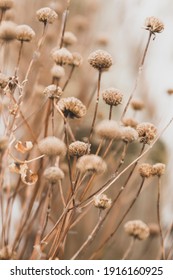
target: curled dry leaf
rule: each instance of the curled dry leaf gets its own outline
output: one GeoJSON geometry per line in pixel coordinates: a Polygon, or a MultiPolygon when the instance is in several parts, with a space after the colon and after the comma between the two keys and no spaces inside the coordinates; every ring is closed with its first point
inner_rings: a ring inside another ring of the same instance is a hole
{"type": "Polygon", "coordinates": [[[20,141],[18,141],[15,146],[16,150],[24,154],[26,152],[30,151],[33,147],[33,145],[31,141],[26,141],[24,144],[20,141]]]}
{"type": "Polygon", "coordinates": [[[29,169],[27,164],[25,163],[19,164],[14,162],[9,165],[9,167],[10,171],[21,175],[21,178],[22,182],[28,185],[31,185],[37,182],[38,178],[38,175],[34,173],[30,170],[29,169]]]}

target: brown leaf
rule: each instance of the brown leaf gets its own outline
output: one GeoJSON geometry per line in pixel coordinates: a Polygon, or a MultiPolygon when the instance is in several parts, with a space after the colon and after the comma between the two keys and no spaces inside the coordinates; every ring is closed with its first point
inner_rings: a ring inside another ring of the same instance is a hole
{"type": "Polygon", "coordinates": [[[26,152],[30,151],[33,147],[33,145],[31,141],[26,141],[24,144],[20,141],[18,141],[15,146],[16,150],[24,154],[26,152]]]}
{"type": "Polygon", "coordinates": [[[37,182],[38,178],[38,175],[34,173],[30,170],[26,170],[26,171],[25,173],[25,169],[24,171],[21,175],[21,178],[22,182],[28,185],[31,185],[37,182]]]}

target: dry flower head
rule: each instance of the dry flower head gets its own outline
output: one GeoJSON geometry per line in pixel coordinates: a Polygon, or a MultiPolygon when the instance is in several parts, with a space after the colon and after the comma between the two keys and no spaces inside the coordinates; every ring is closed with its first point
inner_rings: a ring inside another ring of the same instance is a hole
{"type": "Polygon", "coordinates": [[[138,123],[135,119],[131,118],[123,118],[122,122],[124,126],[128,126],[127,127],[129,126],[133,128],[136,128],[138,124],[138,123]]]}
{"type": "Polygon", "coordinates": [[[141,177],[146,178],[148,178],[153,175],[153,169],[152,165],[147,163],[144,163],[140,165],[138,171],[139,169],[139,175],[140,173],[141,177]]]}
{"type": "Polygon", "coordinates": [[[16,39],[16,24],[14,22],[10,21],[3,21],[0,26],[0,39],[6,42],[9,42],[15,39],[16,39]]]}
{"type": "Polygon", "coordinates": [[[120,90],[116,89],[112,87],[110,88],[109,88],[103,91],[102,94],[103,99],[106,103],[107,104],[112,106],[116,106],[120,104],[121,104],[123,96],[123,95],[120,90]]]}
{"type": "Polygon", "coordinates": [[[55,63],[59,65],[64,65],[62,64],[66,65],[64,64],[71,65],[73,62],[73,56],[70,51],[63,47],[63,48],[58,49],[54,49],[51,54],[52,54],[52,57],[55,63]]]}
{"type": "Polygon", "coordinates": [[[73,32],[67,31],[64,33],[63,42],[63,44],[66,46],[70,46],[75,44],[77,42],[77,38],[74,34],[73,32]]]}
{"type": "Polygon", "coordinates": [[[48,97],[48,98],[53,99],[53,98],[60,99],[61,96],[63,92],[61,88],[61,87],[54,85],[56,84],[52,84],[48,86],[44,89],[43,93],[48,97]]]}
{"type": "Polygon", "coordinates": [[[60,79],[61,78],[65,76],[65,71],[63,67],[59,65],[54,65],[51,69],[51,74],[53,77],[54,78],[60,79]]]}
{"type": "Polygon", "coordinates": [[[66,146],[63,141],[58,138],[54,136],[49,136],[45,138],[44,138],[38,142],[38,148],[41,154],[44,154],[51,157],[52,156],[60,156],[60,155],[64,156],[66,153],[66,146]]]}
{"type": "Polygon", "coordinates": [[[131,107],[134,108],[132,109],[137,111],[138,109],[138,111],[143,109],[145,106],[144,102],[140,100],[135,99],[133,100],[132,100],[130,104],[131,104],[131,107]]]}
{"type": "Polygon", "coordinates": [[[45,178],[49,183],[54,184],[58,183],[58,181],[63,179],[64,178],[64,174],[62,170],[58,167],[54,166],[52,166],[46,169],[45,170],[43,174],[43,175],[45,178]]]}
{"type": "Polygon", "coordinates": [[[39,20],[39,21],[44,23],[45,24],[49,23],[50,24],[54,22],[57,18],[58,16],[56,12],[52,9],[48,7],[44,7],[40,9],[36,12],[37,19],[39,20]]]}
{"type": "Polygon", "coordinates": [[[97,50],[93,52],[89,55],[88,60],[89,64],[94,68],[100,71],[105,71],[109,69],[112,65],[113,64],[112,57],[109,53],[103,50],[97,50]]]}
{"type": "Polygon", "coordinates": [[[144,240],[148,238],[150,233],[149,227],[143,222],[140,220],[133,220],[131,221],[127,221],[129,222],[125,223],[124,228],[126,233],[127,233],[131,236],[140,240],[144,240]]]}
{"type": "Polygon", "coordinates": [[[143,122],[143,123],[138,124],[136,128],[137,131],[140,139],[140,143],[141,142],[145,144],[149,144],[153,141],[156,136],[157,131],[156,127],[152,124],[147,122],[143,122]]]}
{"type": "Polygon", "coordinates": [[[61,110],[65,117],[74,118],[82,118],[86,113],[86,108],[84,104],[77,98],[73,97],[66,97],[68,98],[63,98],[58,102],[58,106],[60,110],[61,110]]]}
{"type": "Polygon", "coordinates": [[[121,127],[121,138],[124,142],[129,143],[130,143],[137,140],[138,138],[138,134],[136,130],[134,128],[130,127],[121,127]]]}
{"type": "Polygon", "coordinates": [[[121,139],[121,129],[117,122],[112,120],[103,120],[97,124],[95,128],[95,132],[102,138],[109,139],[121,139]]]}
{"type": "Polygon", "coordinates": [[[23,42],[29,42],[35,37],[35,33],[31,27],[27,25],[18,25],[16,28],[16,39],[23,42]]]}
{"type": "Polygon", "coordinates": [[[110,208],[111,204],[112,204],[112,200],[111,199],[106,196],[108,195],[102,194],[95,196],[94,199],[94,205],[97,209],[98,208],[102,210],[106,210],[104,209],[110,208]]]}
{"type": "Polygon", "coordinates": [[[0,0],[0,9],[3,11],[5,11],[12,8],[14,4],[14,0],[0,0]]]}
{"type": "Polygon", "coordinates": [[[104,160],[99,156],[92,154],[88,155],[85,155],[79,158],[76,165],[77,169],[82,173],[89,172],[93,172],[97,174],[101,174],[105,172],[107,167],[107,166],[104,160]]]}
{"type": "Polygon", "coordinates": [[[165,171],[165,164],[161,163],[157,163],[153,165],[152,174],[154,176],[158,176],[159,177],[163,175],[164,175],[165,171]]]}
{"type": "Polygon", "coordinates": [[[159,33],[163,31],[164,30],[164,26],[163,22],[159,19],[153,16],[149,17],[147,17],[145,23],[145,29],[148,30],[152,33],[159,33]]]}
{"type": "Polygon", "coordinates": [[[68,151],[70,156],[73,157],[80,157],[82,156],[90,153],[90,144],[80,141],[74,141],[76,142],[72,142],[69,146],[68,151]]]}

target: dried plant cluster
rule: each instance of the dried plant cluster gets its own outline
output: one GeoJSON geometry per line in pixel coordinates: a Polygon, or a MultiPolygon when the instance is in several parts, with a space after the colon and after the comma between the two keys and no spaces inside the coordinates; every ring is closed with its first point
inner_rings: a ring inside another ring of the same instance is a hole
{"type": "MultiPolygon", "coordinates": [[[[30,11],[36,23],[30,26],[24,22],[21,25],[9,18],[18,6],[18,1],[0,0],[0,11],[1,15],[0,30],[1,56],[0,81],[0,117],[1,121],[0,148],[0,218],[1,222],[0,259],[103,259],[108,257],[116,259],[135,258],[150,258],[150,247],[153,253],[152,258],[171,259],[172,252],[165,242],[170,233],[169,229],[163,229],[160,214],[160,193],[161,179],[165,172],[165,163],[153,161],[148,151],[155,145],[160,136],[155,125],[147,121],[139,122],[137,117],[146,107],[145,102],[135,97],[135,89],[131,94],[127,103],[124,100],[125,93],[114,85],[104,88],[102,84],[102,78],[114,63],[114,59],[107,49],[108,40],[104,38],[98,40],[99,47],[94,47],[88,55],[84,44],[91,32],[90,22],[94,13],[90,2],[91,18],[82,14],[76,14],[73,1],[53,1],[50,6],[42,6],[43,1],[39,1],[38,11],[30,11]],[[128,247],[130,239],[138,241],[128,247]],[[97,80],[93,86],[93,75],[97,80]],[[148,191],[150,198],[145,199],[148,191]],[[148,211],[155,213],[147,216],[148,211]]],[[[163,23],[155,17],[148,17],[144,25],[149,38],[141,60],[138,76],[143,67],[151,39],[164,29],[163,23]]]]}

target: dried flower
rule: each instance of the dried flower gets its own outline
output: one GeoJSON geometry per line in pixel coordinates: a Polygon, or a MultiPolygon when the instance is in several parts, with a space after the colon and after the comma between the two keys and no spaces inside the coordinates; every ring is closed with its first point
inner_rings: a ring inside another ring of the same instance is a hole
{"type": "Polygon", "coordinates": [[[73,17],[73,24],[75,29],[79,32],[86,31],[88,29],[89,23],[88,18],[82,15],[76,15],[74,19],[73,17]]]}
{"type": "Polygon", "coordinates": [[[112,202],[112,201],[111,199],[106,196],[108,195],[102,194],[95,196],[94,199],[94,205],[95,207],[103,210],[109,208],[111,206],[112,202]]]}
{"type": "Polygon", "coordinates": [[[141,177],[145,178],[148,178],[153,175],[153,169],[152,165],[151,165],[147,163],[144,163],[140,165],[139,168],[139,175],[140,173],[141,177]]]}
{"type": "Polygon", "coordinates": [[[60,155],[64,156],[66,153],[66,146],[63,141],[58,138],[57,138],[53,136],[49,136],[39,141],[38,146],[39,150],[41,154],[44,154],[48,156],[56,156],[60,155]]]}
{"type": "Polygon", "coordinates": [[[53,77],[54,78],[60,79],[61,78],[65,76],[65,71],[63,67],[59,65],[54,65],[51,69],[51,74],[53,77]]]}
{"type": "Polygon", "coordinates": [[[150,31],[152,33],[159,33],[163,31],[164,30],[164,26],[163,22],[159,19],[153,16],[151,17],[146,18],[145,25],[145,29],[150,31]]]}
{"type": "Polygon", "coordinates": [[[96,42],[100,45],[105,46],[107,46],[109,42],[109,39],[107,35],[106,34],[102,34],[100,35],[96,38],[96,42]]]}
{"type": "Polygon", "coordinates": [[[74,118],[79,118],[83,117],[86,113],[86,108],[84,104],[78,99],[74,97],[66,97],[68,98],[63,98],[58,102],[58,106],[61,111],[62,111],[65,117],[74,118]]]}
{"type": "Polygon", "coordinates": [[[143,123],[138,124],[136,128],[137,131],[140,139],[140,143],[141,142],[145,144],[150,144],[151,141],[155,138],[157,131],[156,127],[152,124],[147,122],[143,122],[143,123]]]}
{"type": "Polygon", "coordinates": [[[16,24],[14,22],[8,21],[3,21],[0,26],[0,39],[4,41],[9,42],[15,39],[16,39],[16,24]]]}
{"type": "Polygon", "coordinates": [[[107,52],[103,50],[97,50],[93,52],[89,55],[88,60],[88,61],[93,68],[95,68],[100,71],[104,71],[108,70],[111,66],[113,62],[112,59],[111,55],[107,52]]]}
{"type": "Polygon", "coordinates": [[[143,109],[145,105],[143,101],[135,99],[136,100],[132,100],[130,104],[131,104],[131,106],[133,109],[134,110],[138,111],[136,110],[142,110],[143,109]]]}
{"type": "Polygon", "coordinates": [[[137,140],[138,138],[138,134],[136,130],[131,127],[122,127],[121,130],[121,139],[125,142],[130,143],[137,140]]]}
{"type": "Polygon", "coordinates": [[[88,155],[85,155],[79,158],[76,165],[77,169],[82,173],[89,172],[93,172],[97,174],[101,174],[105,172],[107,167],[105,161],[99,156],[92,154],[88,155]]]}
{"type": "Polygon", "coordinates": [[[4,152],[6,149],[7,149],[9,140],[7,136],[0,136],[0,153],[4,152]]]}
{"type": "Polygon", "coordinates": [[[121,104],[123,96],[123,94],[118,90],[114,88],[109,88],[105,90],[102,93],[103,100],[107,103],[106,104],[113,106],[117,106],[117,105],[121,104]]]}
{"type": "Polygon", "coordinates": [[[43,93],[51,99],[54,98],[60,99],[61,96],[63,92],[61,88],[61,87],[54,85],[56,84],[52,84],[50,85],[45,88],[43,93]]]}
{"type": "Polygon", "coordinates": [[[24,42],[24,41],[26,42],[30,42],[32,40],[35,35],[35,33],[31,27],[27,25],[18,25],[16,28],[16,36],[17,40],[24,42]]]}
{"type": "Polygon", "coordinates": [[[36,12],[37,19],[45,24],[50,23],[50,24],[54,22],[57,18],[58,16],[56,12],[50,8],[48,7],[44,7],[40,9],[36,12]]]}
{"type": "Polygon", "coordinates": [[[59,167],[53,166],[48,168],[44,171],[43,176],[46,177],[44,178],[50,182],[48,183],[54,184],[58,182],[58,181],[63,179],[64,177],[64,173],[59,167]]]}
{"type": "Polygon", "coordinates": [[[124,228],[126,233],[127,233],[131,236],[140,240],[144,240],[147,239],[150,233],[149,227],[143,222],[140,220],[133,220],[131,221],[127,221],[129,222],[125,223],[124,228]]]}
{"type": "Polygon", "coordinates": [[[131,118],[123,118],[122,122],[124,126],[128,126],[127,127],[129,126],[133,128],[136,128],[138,124],[138,123],[135,119],[131,118]]]}
{"type": "Polygon", "coordinates": [[[68,64],[66,65],[71,65],[73,62],[73,57],[71,53],[65,48],[60,48],[62,49],[54,49],[52,52],[52,57],[55,63],[59,65],[68,64]]]}
{"type": "Polygon", "coordinates": [[[28,141],[24,142],[24,144],[20,141],[18,141],[15,146],[15,149],[21,153],[23,154],[29,151],[33,148],[33,145],[31,141],[28,141]]]}
{"type": "Polygon", "coordinates": [[[95,130],[98,135],[102,138],[109,139],[121,139],[121,131],[120,127],[116,121],[110,120],[104,120],[102,121],[96,125],[95,130]]]}
{"type": "Polygon", "coordinates": [[[72,54],[73,58],[72,65],[78,67],[82,64],[83,60],[82,56],[77,52],[73,52],[72,54]]]}
{"type": "Polygon", "coordinates": [[[6,74],[0,73],[0,88],[3,89],[7,86],[9,78],[7,77],[9,76],[4,75],[6,74]]]}
{"type": "Polygon", "coordinates": [[[69,155],[72,157],[80,157],[82,156],[90,153],[90,144],[80,141],[74,141],[76,142],[72,142],[69,146],[69,155]]]}
{"type": "Polygon", "coordinates": [[[152,171],[152,175],[154,176],[158,176],[158,177],[162,176],[165,172],[165,164],[161,163],[157,163],[153,165],[152,171]]]}
{"type": "Polygon", "coordinates": [[[73,45],[77,42],[77,38],[74,34],[74,33],[66,31],[64,34],[63,42],[65,46],[69,46],[73,45]]]}
{"type": "Polygon", "coordinates": [[[173,89],[171,88],[167,90],[167,92],[170,96],[171,95],[173,94],[173,89]]]}
{"type": "Polygon", "coordinates": [[[12,8],[14,3],[14,1],[12,0],[0,0],[0,9],[3,11],[5,11],[12,8]]]}

